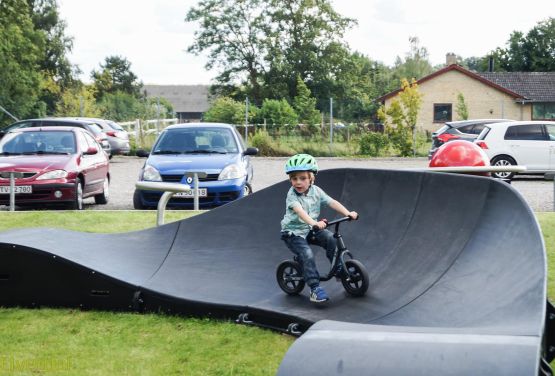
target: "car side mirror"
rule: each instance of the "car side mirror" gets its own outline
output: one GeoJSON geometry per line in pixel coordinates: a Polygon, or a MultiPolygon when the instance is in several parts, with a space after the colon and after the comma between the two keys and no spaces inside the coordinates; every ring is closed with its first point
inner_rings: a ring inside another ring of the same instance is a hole
{"type": "Polygon", "coordinates": [[[91,146],[83,153],[86,155],[93,155],[98,153],[98,149],[96,147],[92,146],[91,146]]]}
{"type": "Polygon", "coordinates": [[[146,158],[148,157],[150,153],[147,151],[143,149],[139,149],[136,151],[136,155],[141,158],[146,158]]]}
{"type": "Polygon", "coordinates": [[[243,155],[257,155],[259,151],[258,148],[252,147],[248,147],[243,153],[243,155]]]}

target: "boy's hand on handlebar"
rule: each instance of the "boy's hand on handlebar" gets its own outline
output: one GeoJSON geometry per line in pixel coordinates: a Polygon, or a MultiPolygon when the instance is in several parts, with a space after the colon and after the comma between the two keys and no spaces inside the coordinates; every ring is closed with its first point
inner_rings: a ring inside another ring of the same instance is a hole
{"type": "Polygon", "coordinates": [[[317,229],[320,230],[325,229],[327,225],[327,221],[322,220],[317,222],[313,225],[313,229],[317,229]]]}
{"type": "Polygon", "coordinates": [[[355,211],[351,211],[348,215],[351,219],[356,220],[358,219],[358,213],[355,211]]]}

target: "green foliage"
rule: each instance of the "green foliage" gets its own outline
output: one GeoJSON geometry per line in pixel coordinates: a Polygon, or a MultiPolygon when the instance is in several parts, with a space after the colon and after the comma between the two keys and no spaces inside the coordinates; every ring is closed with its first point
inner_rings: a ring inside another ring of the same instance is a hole
{"type": "Polygon", "coordinates": [[[459,92],[457,96],[457,99],[456,112],[460,120],[467,120],[469,115],[468,114],[468,109],[466,104],[465,99],[463,94],[459,92]]]}
{"type": "Polygon", "coordinates": [[[228,97],[220,97],[213,102],[207,112],[204,113],[203,121],[212,122],[218,122],[232,124],[244,124],[245,120],[245,105],[228,97]]]}
{"type": "Polygon", "coordinates": [[[141,92],[142,82],[138,81],[138,77],[131,71],[131,64],[126,58],[118,56],[110,56],[105,58],[104,64],[100,64],[100,71],[93,70],[91,73],[91,77],[95,87],[97,99],[101,101],[106,94],[124,93],[130,95],[136,98],[141,98],[142,96],[141,92]]]}
{"type": "Polygon", "coordinates": [[[320,112],[315,107],[316,103],[316,99],[312,97],[310,91],[300,76],[297,76],[297,94],[294,99],[293,106],[297,113],[299,122],[304,124],[312,130],[314,131],[318,130],[321,119],[320,112]]]}
{"type": "Polygon", "coordinates": [[[255,134],[250,141],[251,145],[259,149],[259,156],[279,156],[290,155],[294,154],[292,151],[282,146],[275,140],[264,130],[258,130],[255,134]]]}
{"type": "Polygon", "coordinates": [[[398,149],[401,156],[408,156],[415,153],[416,147],[413,142],[413,137],[415,130],[416,122],[422,99],[422,95],[419,91],[415,79],[410,84],[406,78],[401,81],[401,91],[398,96],[400,98],[392,100],[391,104],[389,108],[381,107],[378,111],[378,116],[385,126],[385,130],[390,139],[391,143],[398,149]]]}
{"type": "MultiPolygon", "coordinates": [[[[44,43],[44,34],[35,30],[30,15],[30,9],[26,0],[1,0],[0,6],[0,105],[15,116],[19,118],[23,118],[41,115],[45,109],[44,103],[39,102],[38,94],[42,85],[43,77],[39,69],[44,43]]],[[[9,124],[15,120],[0,111],[0,124],[9,124]]]]}
{"type": "Polygon", "coordinates": [[[493,53],[496,65],[502,70],[512,72],[555,72],[555,18],[551,17],[541,21],[529,31],[526,35],[522,32],[518,31],[514,31],[511,35],[507,43],[507,48],[497,48],[493,53]]]}
{"type": "Polygon", "coordinates": [[[130,119],[145,119],[151,115],[145,101],[138,98],[131,94],[123,92],[117,92],[113,93],[105,93],[100,101],[98,101],[98,106],[102,115],[102,117],[116,121],[127,121],[130,119]]]}
{"type": "Polygon", "coordinates": [[[418,37],[409,37],[410,51],[406,54],[404,60],[397,56],[394,69],[394,74],[396,78],[401,79],[406,78],[410,80],[414,79],[417,80],[433,72],[433,68],[429,60],[429,55],[427,49],[424,47],[420,47],[418,37]]]}
{"type": "Polygon", "coordinates": [[[94,87],[87,85],[76,85],[65,90],[62,94],[60,100],[56,103],[55,116],[86,117],[100,117],[101,113],[99,108],[96,103],[94,95],[94,87]]]}
{"type": "Polygon", "coordinates": [[[387,135],[383,133],[377,132],[368,132],[361,137],[359,141],[360,154],[364,155],[368,155],[374,157],[380,156],[383,152],[389,145],[389,139],[387,135]]]}
{"type": "Polygon", "coordinates": [[[38,68],[48,82],[42,89],[39,94],[39,100],[46,104],[46,113],[50,114],[54,112],[57,103],[60,99],[63,92],[72,86],[80,84],[77,82],[76,75],[80,70],[70,62],[67,55],[71,52],[73,45],[73,38],[69,37],[65,34],[66,23],[60,17],[58,10],[58,5],[56,0],[27,0],[30,5],[31,16],[35,30],[43,35],[44,42],[41,47],[41,55],[38,61],[38,68]]]}
{"type": "Polygon", "coordinates": [[[200,30],[195,32],[195,41],[189,46],[188,51],[195,54],[207,53],[207,70],[218,69],[219,73],[215,81],[224,86],[232,83],[242,87],[243,83],[247,89],[246,94],[258,104],[262,101],[260,83],[266,64],[265,60],[268,56],[267,45],[267,33],[271,22],[263,5],[266,1],[256,0],[235,1],[221,0],[202,0],[188,11],[185,21],[192,22],[198,22],[201,26],[200,30]]]}
{"type": "Polygon", "coordinates": [[[269,99],[265,99],[260,110],[259,116],[265,119],[269,127],[286,128],[291,129],[297,125],[298,121],[298,117],[295,111],[285,99],[277,100],[269,99]]]}

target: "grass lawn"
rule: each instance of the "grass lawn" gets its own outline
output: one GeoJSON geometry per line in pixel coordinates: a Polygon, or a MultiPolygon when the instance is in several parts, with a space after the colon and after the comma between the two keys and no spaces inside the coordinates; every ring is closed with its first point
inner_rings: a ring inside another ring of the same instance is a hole
{"type": "MultiPolygon", "coordinates": [[[[27,375],[45,374],[90,375],[271,375],[275,374],[285,353],[294,340],[292,337],[254,327],[248,327],[232,323],[205,319],[191,319],[163,315],[82,311],[70,309],[43,309],[37,310],[0,308],[0,374],[27,375]]],[[[20,227],[59,227],[78,231],[101,232],[124,232],[153,227],[156,221],[156,211],[104,211],[60,212],[37,211],[33,212],[0,212],[0,231],[20,227]]],[[[537,213],[546,243],[548,266],[555,265],[555,213],[537,213]]],[[[197,214],[190,211],[167,211],[165,218],[168,223],[197,214]]],[[[548,267],[548,297],[555,297],[555,273],[552,267],[548,267]]]]}
{"type": "MultiPolygon", "coordinates": [[[[164,315],[82,311],[70,309],[43,309],[37,310],[0,308],[0,374],[21,375],[51,374],[86,375],[274,375],[286,351],[293,342],[295,338],[266,330],[227,322],[204,319],[191,319],[164,315]]],[[[79,212],[57,211],[37,211],[33,212],[0,212],[0,230],[24,227],[59,227],[78,231],[99,232],[124,232],[153,227],[156,222],[156,211],[83,211],[79,212]]],[[[189,211],[166,211],[165,223],[185,218],[198,213],[189,211]]]]}

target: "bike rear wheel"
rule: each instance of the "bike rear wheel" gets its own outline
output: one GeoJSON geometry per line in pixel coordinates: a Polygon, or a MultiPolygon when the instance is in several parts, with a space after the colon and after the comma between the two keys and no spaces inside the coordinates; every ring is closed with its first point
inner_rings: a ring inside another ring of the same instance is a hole
{"type": "Polygon", "coordinates": [[[369,278],[367,270],[361,262],[353,259],[345,261],[345,265],[346,271],[343,276],[341,280],[342,284],[347,293],[354,296],[361,296],[365,294],[368,289],[369,285],[369,278]]]}
{"type": "Polygon", "coordinates": [[[277,268],[276,273],[276,277],[279,287],[286,293],[290,295],[298,295],[303,289],[305,285],[305,282],[302,274],[302,270],[301,266],[298,262],[290,260],[286,260],[281,263],[277,268]]]}

